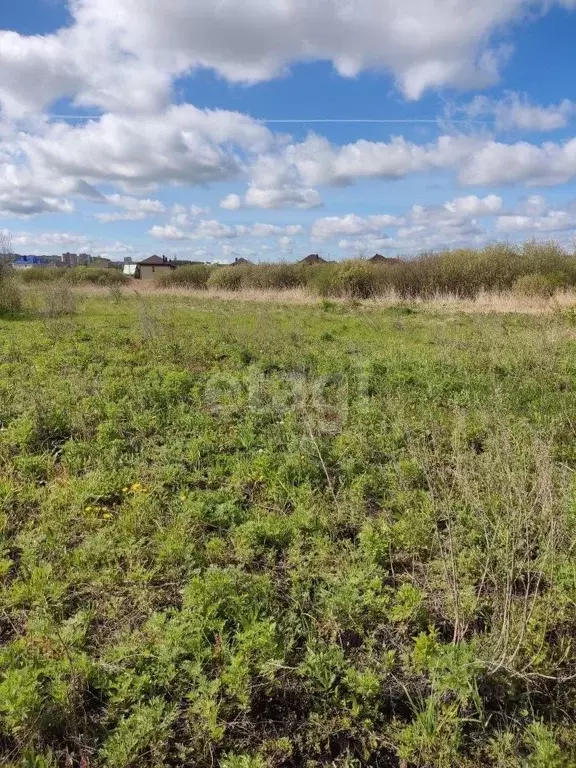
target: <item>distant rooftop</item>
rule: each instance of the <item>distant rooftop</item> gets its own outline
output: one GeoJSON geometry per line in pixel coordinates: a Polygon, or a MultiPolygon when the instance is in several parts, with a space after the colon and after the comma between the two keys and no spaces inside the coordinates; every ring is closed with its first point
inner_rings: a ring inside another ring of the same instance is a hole
{"type": "Polygon", "coordinates": [[[328,263],[326,259],[323,258],[317,254],[310,254],[298,263],[311,265],[318,264],[323,264],[328,263]]]}
{"type": "Polygon", "coordinates": [[[367,261],[374,263],[387,263],[391,264],[400,263],[400,259],[392,257],[386,257],[380,254],[376,254],[367,261]]]}
{"type": "Polygon", "coordinates": [[[155,266],[174,266],[173,262],[172,264],[165,256],[161,256],[153,255],[137,263],[140,265],[155,266]]]}

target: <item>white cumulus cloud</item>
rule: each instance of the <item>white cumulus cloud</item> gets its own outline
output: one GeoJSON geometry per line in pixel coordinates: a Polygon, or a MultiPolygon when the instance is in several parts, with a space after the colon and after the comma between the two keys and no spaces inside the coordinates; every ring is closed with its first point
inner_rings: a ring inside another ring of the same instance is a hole
{"type": "Polygon", "coordinates": [[[61,98],[122,113],[156,111],[168,104],[173,80],[197,68],[210,68],[231,82],[255,83],[282,75],[291,64],[300,61],[329,61],[342,76],[353,77],[363,70],[387,69],[407,98],[418,99],[427,89],[445,87],[478,88],[498,80],[500,66],[512,50],[499,44],[496,36],[509,25],[525,18],[534,8],[544,10],[556,3],[573,8],[573,0],[488,0],[478,3],[467,0],[336,0],[193,0],[74,0],[70,4],[72,20],[69,26],[49,35],[27,36],[5,30],[0,39],[0,100],[4,109],[16,114],[36,110],[61,98]]]}
{"type": "Polygon", "coordinates": [[[403,219],[388,215],[377,215],[362,217],[355,214],[349,214],[342,217],[326,217],[316,220],[313,225],[311,231],[312,238],[321,241],[340,236],[361,236],[381,233],[387,228],[392,226],[396,227],[404,223],[403,219]]]}
{"type": "Polygon", "coordinates": [[[476,97],[464,110],[471,118],[489,117],[494,119],[496,129],[501,131],[512,130],[543,132],[554,131],[565,127],[576,112],[576,104],[566,99],[555,105],[544,106],[533,104],[526,95],[513,92],[508,92],[502,100],[494,100],[482,95],[476,97]]]}

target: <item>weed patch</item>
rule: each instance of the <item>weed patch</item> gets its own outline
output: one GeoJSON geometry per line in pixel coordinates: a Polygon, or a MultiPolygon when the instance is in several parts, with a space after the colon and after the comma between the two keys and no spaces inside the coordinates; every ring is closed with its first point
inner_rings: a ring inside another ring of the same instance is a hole
{"type": "MultiPolygon", "coordinates": [[[[0,321],[0,761],[7,765],[170,768],[183,765],[270,768],[282,766],[570,766],[576,763],[576,669],[573,650],[576,615],[574,410],[576,403],[573,312],[531,316],[441,314],[409,303],[387,309],[336,303],[329,297],[302,307],[215,301],[209,294],[137,296],[87,297],[73,319],[60,311],[0,321]]],[[[242,280],[245,267],[216,268],[208,279],[242,280]]],[[[69,290],[68,282],[57,279],[36,289],[69,290]]]]}

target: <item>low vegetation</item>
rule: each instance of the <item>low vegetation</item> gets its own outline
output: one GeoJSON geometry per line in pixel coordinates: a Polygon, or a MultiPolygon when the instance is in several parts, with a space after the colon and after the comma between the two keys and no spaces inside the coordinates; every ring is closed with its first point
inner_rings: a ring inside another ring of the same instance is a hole
{"type": "Polygon", "coordinates": [[[75,314],[78,306],[78,297],[67,281],[55,281],[45,286],[33,299],[31,308],[46,317],[53,318],[62,317],[75,314]]]}
{"type": "Polygon", "coordinates": [[[62,281],[74,285],[89,284],[103,286],[120,285],[129,283],[130,279],[124,275],[119,269],[111,268],[87,267],[74,267],[70,268],[54,267],[35,267],[20,271],[19,276],[24,284],[42,284],[62,281]]]}
{"type": "Polygon", "coordinates": [[[21,312],[23,303],[21,292],[15,278],[12,268],[6,263],[0,262],[0,317],[14,316],[21,312]]]}
{"type": "MultiPolygon", "coordinates": [[[[567,768],[576,764],[576,557],[576,426],[576,319],[572,310],[540,316],[439,314],[407,302],[385,310],[329,301],[302,307],[155,294],[145,301],[134,293],[117,300],[111,296],[84,298],[75,315],[27,314],[0,320],[0,763],[7,766],[114,768],[340,766],[567,768]]],[[[501,284],[519,279],[511,270],[501,284]]]]}
{"type": "Polygon", "coordinates": [[[301,289],[317,296],[366,299],[378,297],[392,292],[405,299],[421,297],[428,298],[441,294],[446,294],[473,299],[482,292],[498,292],[516,290],[522,295],[548,297],[555,291],[576,287],[576,256],[554,243],[529,242],[523,245],[493,244],[479,250],[462,249],[432,254],[424,254],[415,259],[374,263],[360,259],[319,265],[285,264],[245,265],[225,267],[190,266],[181,268],[158,280],[159,287],[207,288],[222,291],[278,291],[301,289]]]}
{"type": "Polygon", "coordinates": [[[162,288],[181,287],[205,290],[212,271],[210,267],[206,265],[199,264],[197,265],[190,265],[181,267],[167,274],[161,274],[157,279],[158,286],[162,288]]]}

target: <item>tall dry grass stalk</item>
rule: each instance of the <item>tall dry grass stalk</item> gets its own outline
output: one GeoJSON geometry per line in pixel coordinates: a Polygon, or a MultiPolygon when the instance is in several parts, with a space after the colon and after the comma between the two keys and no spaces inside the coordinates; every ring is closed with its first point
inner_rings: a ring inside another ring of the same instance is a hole
{"type": "MultiPolygon", "coordinates": [[[[436,311],[475,313],[499,313],[546,314],[569,309],[576,307],[576,290],[558,290],[549,298],[529,296],[509,291],[496,292],[482,291],[474,298],[463,298],[453,294],[440,292],[427,297],[416,297],[407,301],[393,289],[377,297],[366,299],[354,299],[355,304],[360,307],[377,309],[407,304],[436,311]]],[[[278,290],[244,289],[233,292],[220,289],[190,289],[183,287],[158,287],[153,281],[147,282],[133,281],[130,285],[120,287],[118,293],[127,297],[134,296],[136,291],[141,296],[161,295],[167,297],[175,297],[206,301],[211,299],[221,301],[290,304],[295,305],[318,305],[319,297],[303,289],[278,290]]],[[[73,289],[81,295],[98,297],[109,295],[109,288],[83,285],[73,289]]],[[[352,300],[348,297],[336,297],[329,300],[338,305],[345,305],[352,300]]]]}
{"type": "Polygon", "coordinates": [[[444,435],[438,435],[430,441],[421,440],[411,445],[411,452],[424,471],[436,521],[435,554],[422,578],[426,591],[435,595],[438,616],[449,616],[453,643],[472,640],[479,631],[483,634],[478,663],[491,675],[503,672],[513,676],[560,680],[573,675],[570,638],[558,633],[557,644],[549,644],[548,629],[559,620],[552,613],[554,598],[549,589],[559,564],[569,559],[573,545],[573,534],[569,500],[572,480],[570,471],[553,461],[550,444],[528,430],[522,435],[502,427],[472,439],[463,419],[455,428],[448,447],[444,435]]]}

